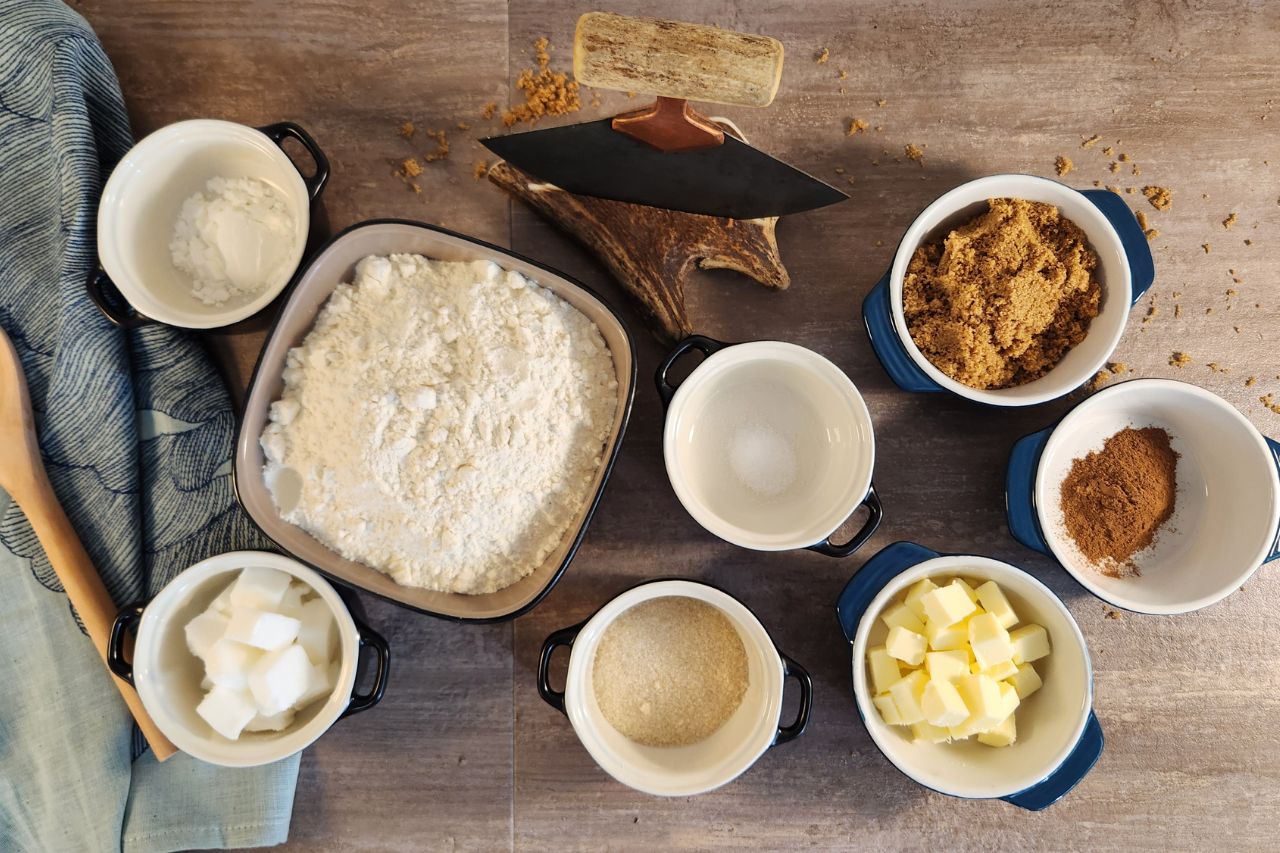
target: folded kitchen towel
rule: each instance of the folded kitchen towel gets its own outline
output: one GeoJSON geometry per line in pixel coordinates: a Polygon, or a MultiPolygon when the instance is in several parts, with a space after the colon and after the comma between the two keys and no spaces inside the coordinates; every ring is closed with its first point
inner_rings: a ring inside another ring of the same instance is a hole
{"type": "MultiPolygon", "coordinates": [[[[224,550],[267,546],[235,504],[230,474],[234,416],[217,373],[195,340],[178,329],[151,326],[127,333],[110,326],[87,299],[82,285],[95,258],[95,213],[102,181],[131,144],[127,117],[112,67],[87,23],[55,0],[0,0],[0,325],[16,344],[28,379],[44,457],[53,486],[118,605],[148,599],[190,563],[224,550]]],[[[256,769],[221,769],[180,754],[161,764],[137,741],[130,716],[93,647],[83,632],[20,509],[0,492],[0,753],[0,849],[7,851],[150,851],[277,844],[287,837],[299,758],[256,769]]]]}

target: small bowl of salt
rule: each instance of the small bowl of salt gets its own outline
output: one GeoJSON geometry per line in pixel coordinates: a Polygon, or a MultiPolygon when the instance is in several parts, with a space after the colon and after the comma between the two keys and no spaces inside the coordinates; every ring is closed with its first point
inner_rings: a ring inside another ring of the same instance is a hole
{"type": "Polygon", "coordinates": [[[693,518],[712,534],[740,546],[764,552],[806,548],[833,557],[849,557],[875,532],[883,513],[873,484],[874,438],[870,414],[857,388],[836,365],[812,350],[777,340],[730,344],[695,335],[680,342],[664,359],[656,373],[657,388],[667,408],[663,442],[666,471],[678,498],[693,518]],[[706,357],[677,388],[667,376],[678,359],[696,349],[706,357]],[[860,530],[841,545],[833,542],[834,535],[862,505],[868,512],[860,530]]]}
{"type": "Polygon", "coordinates": [[[199,119],[173,123],[147,136],[126,153],[108,179],[99,205],[98,238],[99,263],[86,282],[89,294],[102,313],[117,326],[132,327],[151,321],[188,328],[215,328],[238,322],[265,308],[288,285],[302,258],[310,225],[310,206],[317,200],[328,177],[328,161],[306,130],[287,122],[256,128],[220,120],[199,119]],[[315,163],[315,173],[305,178],[281,146],[287,138],[300,143],[315,163]]]}

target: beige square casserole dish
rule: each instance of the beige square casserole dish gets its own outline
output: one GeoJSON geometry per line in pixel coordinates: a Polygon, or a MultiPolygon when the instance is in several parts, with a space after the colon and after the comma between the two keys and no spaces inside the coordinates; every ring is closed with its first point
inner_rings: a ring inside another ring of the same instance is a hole
{"type": "Polygon", "coordinates": [[[354,225],[334,236],[302,269],[264,344],[246,397],[236,442],[234,480],[238,498],[254,522],[288,554],[312,566],[330,578],[426,614],[461,621],[488,622],[514,618],[531,609],[549,592],[571,561],[585,533],[615,461],[631,410],[636,372],[634,346],[628,329],[610,306],[584,286],[540,264],[500,248],[433,226],[403,220],[372,220],[354,225]],[[366,256],[413,252],[429,258],[451,261],[487,260],[517,272],[555,293],[595,323],[611,352],[619,392],[611,429],[586,500],[557,548],[535,570],[507,588],[480,595],[439,592],[399,585],[388,575],[339,555],[307,532],[282,518],[263,478],[264,455],[258,439],[268,421],[270,404],[281,396],[286,355],[307,336],[319,311],[339,282],[351,281],[356,263],[366,256]]]}

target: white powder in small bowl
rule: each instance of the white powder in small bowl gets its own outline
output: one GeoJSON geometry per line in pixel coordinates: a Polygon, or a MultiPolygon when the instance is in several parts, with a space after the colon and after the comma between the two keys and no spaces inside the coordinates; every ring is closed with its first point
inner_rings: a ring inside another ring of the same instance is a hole
{"type": "Polygon", "coordinates": [[[278,280],[295,247],[295,221],[284,197],[271,185],[261,179],[214,177],[206,183],[205,188],[185,200],[175,223],[169,246],[174,267],[191,278],[191,294],[205,305],[218,306],[233,298],[255,295],[278,280]]]}

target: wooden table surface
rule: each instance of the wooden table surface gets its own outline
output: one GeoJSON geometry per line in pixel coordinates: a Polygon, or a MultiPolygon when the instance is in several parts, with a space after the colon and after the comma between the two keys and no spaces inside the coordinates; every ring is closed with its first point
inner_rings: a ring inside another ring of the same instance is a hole
{"type": "MultiPolygon", "coordinates": [[[[730,111],[756,145],[850,189],[849,202],[783,220],[778,238],[794,284],[778,295],[729,273],[698,276],[689,300],[698,330],[725,339],[780,338],[816,349],[843,367],[864,394],[874,418],[885,523],[860,554],[842,561],[807,553],[757,554],[722,543],[700,529],[674,499],[661,462],[661,410],[649,378],[661,352],[616,284],[577,246],[471,172],[486,153],[472,140],[501,126],[480,117],[484,103],[512,101],[516,74],[533,63],[532,40],[550,36],[553,67],[566,69],[573,22],[589,5],[541,0],[202,2],[198,0],[79,0],[115,63],[138,136],[178,118],[217,117],[253,124],[292,118],[313,132],[333,163],[324,203],[333,229],[375,216],[421,219],[506,245],[580,278],[620,305],[637,335],[641,380],[621,457],[582,550],[558,586],[535,611],[514,623],[478,627],[449,624],[368,599],[369,616],[395,650],[393,681],[380,708],[339,724],[303,756],[290,845],[305,850],[545,849],[765,847],[1209,849],[1272,848],[1280,801],[1280,574],[1266,567],[1227,601],[1190,616],[1112,618],[1059,567],[1011,540],[1003,518],[1003,471],[1012,441],[1055,420],[1067,403],[1003,412],[895,389],[874,359],[858,315],[860,300],[885,269],[903,229],[926,203],[961,181],[1002,171],[1052,176],[1057,154],[1075,161],[1069,184],[1172,188],[1173,207],[1157,213],[1137,191],[1126,198],[1153,223],[1157,282],[1133,316],[1115,357],[1138,375],[1188,379],[1231,400],[1262,432],[1280,436],[1280,419],[1259,398],[1280,391],[1280,133],[1280,4],[1264,2],[1125,2],[812,0],[803,4],[617,0],[610,9],[692,19],[779,37],[789,51],[780,94],[771,109],[730,111]],[[838,591],[868,556],[896,539],[1011,560],[1061,594],[1083,629],[1095,660],[1096,708],[1108,741],[1100,763],[1069,797],[1042,813],[939,796],[906,779],[878,753],[856,717],[849,685],[849,655],[831,609],[838,591]],[[738,781],[700,798],[665,800],[640,795],[606,778],[580,746],[565,719],[537,698],[533,671],[541,641],[637,581],[662,574],[716,581],[757,611],[779,645],[813,672],[816,705],[807,735],[768,753],[738,781]],[[433,146],[396,135],[400,121],[449,130],[450,157],[427,165],[416,195],[394,174],[395,162],[433,146]],[[925,146],[922,164],[903,157],[906,144],[925,146]],[[844,134],[853,117],[870,123],[865,134],[844,134]],[[1182,369],[1168,363],[1175,349],[1193,357],[1182,369]]],[[[247,374],[262,334],[251,329],[219,339],[247,374]]],[[[607,92],[571,119],[603,116],[640,102],[607,92]]]]}

